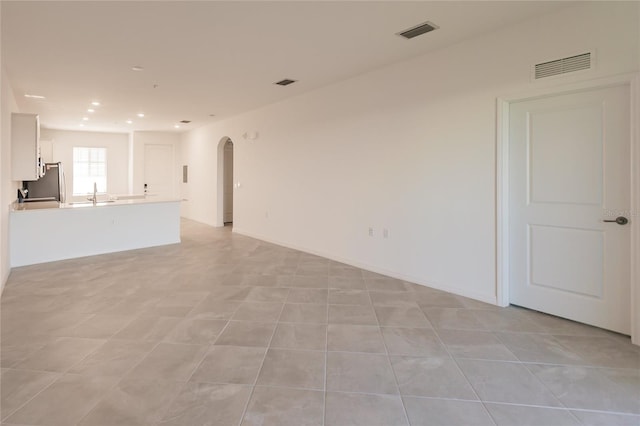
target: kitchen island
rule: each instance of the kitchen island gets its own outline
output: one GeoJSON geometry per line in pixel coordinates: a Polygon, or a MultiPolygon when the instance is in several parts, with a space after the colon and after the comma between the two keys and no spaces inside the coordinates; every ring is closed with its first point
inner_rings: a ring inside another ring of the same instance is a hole
{"type": "Polygon", "coordinates": [[[102,202],[62,203],[52,201],[12,204],[10,215],[10,257],[11,267],[15,267],[60,260],[115,252],[178,243],[180,242],[180,200],[146,199],[111,200],[102,202]]]}

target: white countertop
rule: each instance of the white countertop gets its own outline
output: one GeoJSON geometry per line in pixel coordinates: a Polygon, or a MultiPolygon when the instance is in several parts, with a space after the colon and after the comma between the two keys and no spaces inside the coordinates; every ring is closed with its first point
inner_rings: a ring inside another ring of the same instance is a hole
{"type": "Polygon", "coordinates": [[[150,197],[148,198],[142,198],[115,200],[106,200],[98,201],[95,206],[92,201],[86,201],[63,203],[52,201],[29,202],[23,203],[13,202],[11,206],[11,212],[36,211],[51,209],[81,209],[92,208],[113,207],[131,205],[179,202],[182,200],[176,199],[170,199],[164,198],[150,197]]]}

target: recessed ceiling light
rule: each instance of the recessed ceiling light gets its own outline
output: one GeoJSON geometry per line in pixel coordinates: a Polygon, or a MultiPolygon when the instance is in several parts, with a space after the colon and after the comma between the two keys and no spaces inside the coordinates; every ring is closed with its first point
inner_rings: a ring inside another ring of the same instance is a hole
{"type": "Polygon", "coordinates": [[[189,120],[181,120],[180,123],[187,124],[191,123],[191,121],[189,120]]]}
{"type": "Polygon", "coordinates": [[[133,66],[132,69],[134,71],[142,71],[145,69],[141,66],[135,65],[137,66],[133,66]]]}
{"type": "Polygon", "coordinates": [[[90,103],[94,106],[100,106],[100,102],[98,101],[93,101],[90,103]]]}
{"type": "Polygon", "coordinates": [[[93,113],[96,111],[94,109],[90,108],[86,110],[88,111],[86,112],[93,113]]]}
{"type": "Polygon", "coordinates": [[[174,125],[174,128],[179,129],[180,127],[180,125],[176,125],[178,124],[174,125]]]}
{"type": "Polygon", "coordinates": [[[84,127],[85,126],[84,123],[80,123],[79,126],[80,127],[84,127]]]}
{"type": "Polygon", "coordinates": [[[214,117],[216,115],[214,114],[209,114],[210,117],[214,117]]]}
{"type": "Polygon", "coordinates": [[[137,116],[141,118],[142,118],[146,115],[143,113],[138,113],[137,116]]]}
{"type": "Polygon", "coordinates": [[[37,99],[45,99],[45,97],[40,95],[25,94],[24,97],[28,98],[37,99]]]}
{"type": "Polygon", "coordinates": [[[128,124],[132,124],[134,122],[131,120],[126,120],[127,125],[128,124]]]}
{"type": "Polygon", "coordinates": [[[85,117],[82,118],[83,121],[88,121],[89,119],[89,118],[85,116],[85,117]]]}

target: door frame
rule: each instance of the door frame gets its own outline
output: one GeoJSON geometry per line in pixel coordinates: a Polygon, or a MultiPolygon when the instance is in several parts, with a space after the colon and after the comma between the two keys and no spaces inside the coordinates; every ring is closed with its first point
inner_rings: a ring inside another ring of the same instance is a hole
{"type": "Polygon", "coordinates": [[[223,183],[222,181],[223,191],[222,220],[224,225],[228,223],[233,223],[233,205],[234,187],[233,164],[233,158],[235,147],[233,141],[228,138],[223,147],[223,183]],[[230,207],[231,211],[231,222],[227,221],[226,212],[230,207]],[[231,192],[231,198],[230,203],[226,198],[227,189],[231,192]],[[229,182],[227,179],[227,174],[230,170],[231,174],[231,178],[229,182]],[[230,144],[231,148],[227,149],[230,144]]]}
{"type": "Polygon", "coordinates": [[[600,89],[614,86],[629,85],[630,91],[630,119],[631,177],[630,227],[631,237],[631,278],[630,282],[631,298],[631,336],[633,344],[640,345],[640,73],[634,73],[559,86],[540,88],[525,92],[497,98],[496,184],[496,299],[498,306],[508,306],[510,302],[509,263],[510,259],[509,240],[509,122],[509,108],[511,103],[545,97],[569,94],[586,90],[600,89]]]}
{"type": "MultiPolygon", "coordinates": [[[[217,164],[216,209],[215,227],[224,227],[224,166],[225,146],[227,141],[232,141],[231,137],[225,136],[219,140],[217,148],[217,164]]],[[[236,148],[234,143],[234,154],[236,148]]],[[[235,154],[234,156],[234,163],[235,161],[235,154]]]]}
{"type": "MultiPolygon", "coordinates": [[[[143,185],[146,184],[147,178],[146,174],[147,172],[147,147],[152,146],[167,146],[171,148],[171,166],[170,170],[171,184],[171,197],[176,197],[176,177],[175,173],[176,149],[174,144],[166,143],[152,143],[144,143],[142,148],[143,152],[143,171],[142,175],[143,185]]],[[[146,190],[144,193],[146,194],[146,190]]]]}

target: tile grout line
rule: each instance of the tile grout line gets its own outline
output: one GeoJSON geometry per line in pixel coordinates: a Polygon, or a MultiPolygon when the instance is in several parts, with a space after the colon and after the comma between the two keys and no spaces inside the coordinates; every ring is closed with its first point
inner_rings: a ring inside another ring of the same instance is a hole
{"type": "MultiPolygon", "coordinates": [[[[550,389],[548,385],[538,378],[531,370],[527,365],[527,363],[523,362],[520,356],[513,351],[505,344],[504,340],[500,338],[498,331],[492,331],[492,333],[496,339],[514,354],[519,361],[522,366],[528,371],[530,375],[548,391],[568,413],[570,417],[579,422],[577,423],[582,423],[568,408],[560,398],[550,389]]],[[[548,405],[544,407],[549,408],[548,405]]]]}
{"type": "MultiPolygon", "coordinates": [[[[2,367],[0,368],[7,369],[16,369],[15,367],[22,362],[29,358],[33,355],[38,351],[45,347],[48,343],[45,343],[33,350],[28,352],[24,357],[6,367],[2,367]]],[[[42,337],[46,338],[49,336],[39,336],[37,337],[42,337]]],[[[2,345],[0,340],[0,349],[2,345]]],[[[38,370],[33,370],[36,371],[40,371],[38,370]]]]}
{"type": "Polygon", "coordinates": [[[632,418],[636,418],[640,421],[640,412],[638,413],[631,413],[615,411],[610,411],[600,410],[581,408],[567,408],[567,410],[573,412],[573,411],[593,413],[602,414],[610,414],[617,415],[628,416],[632,418]]]}
{"type": "Polygon", "coordinates": [[[480,402],[485,412],[495,425],[497,425],[496,419],[492,416],[485,403],[479,396],[475,388],[469,379],[460,366],[457,359],[452,355],[447,346],[442,340],[436,329],[434,329],[434,334],[449,356],[454,363],[458,371],[464,378],[476,397],[478,402],[480,402]]]}
{"type": "MultiPolygon", "coordinates": [[[[65,373],[55,372],[56,376],[50,383],[38,392],[25,402],[12,411],[5,417],[0,419],[0,423],[3,423],[34,399],[43,392],[50,387],[55,383],[62,377],[63,377],[65,373]]],[[[43,371],[37,370],[32,370],[35,371],[41,372],[43,371]]]]}
{"type": "MultiPolygon", "coordinates": [[[[263,358],[255,378],[249,395],[246,402],[238,424],[240,426],[243,422],[246,415],[247,411],[255,390],[256,386],[264,365],[271,343],[276,332],[277,332],[279,320],[284,310],[285,303],[283,303],[281,308],[280,313],[276,322],[270,338],[267,344],[263,358]]],[[[287,296],[284,298],[288,297],[289,291],[287,291],[287,296]]]]}
{"type": "MultiPolygon", "coordinates": [[[[503,363],[507,366],[507,363],[519,364],[524,365],[531,374],[533,374],[529,368],[535,365],[557,365],[569,367],[576,367],[576,365],[570,364],[555,364],[551,363],[531,362],[523,362],[519,356],[514,358],[518,361],[504,360],[492,360],[480,358],[472,358],[456,357],[452,357],[454,361],[458,364],[458,368],[463,364],[463,360],[468,359],[473,360],[477,360],[485,362],[490,362],[492,361],[498,363],[498,362],[503,363]]],[[[214,239],[213,243],[209,242],[210,243],[204,244],[199,240],[192,238],[190,238],[188,242],[196,242],[199,247],[205,248],[208,252],[212,252],[214,257],[221,260],[224,259],[229,259],[230,255],[225,254],[232,252],[228,250],[223,250],[216,247],[214,243],[217,243],[221,241],[224,242],[224,240],[220,238],[214,239]]],[[[622,413],[614,411],[598,410],[592,410],[588,408],[569,408],[561,402],[556,406],[551,407],[545,406],[539,406],[537,407],[558,410],[567,410],[579,412],[588,412],[616,414],[631,416],[635,416],[634,418],[638,416],[637,414],[629,413],[622,413]]],[[[619,375],[624,376],[626,372],[635,371],[635,368],[632,369],[628,368],[620,368],[608,367],[604,365],[585,365],[584,367],[589,369],[593,369],[594,373],[598,371],[595,369],[610,370],[614,369],[618,372],[612,371],[612,372],[616,377],[619,375]]],[[[554,333],[553,329],[543,324],[545,323],[540,323],[542,328],[544,326],[544,331],[540,332],[521,332],[510,330],[506,330],[502,332],[507,333],[514,333],[519,334],[523,337],[529,335],[542,335],[557,337],[554,333]]],[[[234,248],[236,255],[241,257],[241,261],[247,259],[252,260],[245,254],[248,249],[255,250],[260,250],[261,248],[265,248],[265,246],[258,244],[257,247],[253,247],[253,244],[244,244],[244,240],[240,247],[234,248]],[[251,245],[251,247],[247,246],[251,245]]],[[[326,412],[327,375],[327,371],[326,371],[328,356],[332,351],[328,351],[328,326],[330,325],[328,322],[328,311],[332,308],[327,299],[327,331],[325,334],[326,341],[325,344],[325,378],[324,376],[325,382],[325,410],[326,412]]],[[[602,341],[603,346],[606,340],[604,338],[608,339],[612,349],[618,346],[622,348],[622,341],[615,336],[595,336],[602,341]],[[620,345],[613,345],[616,344],[620,343],[620,345]]],[[[73,294],[75,290],[80,291],[87,291],[88,287],[81,287],[80,283],[76,284],[78,285],[72,284],[70,288],[69,294],[73,294]]],[[[526,404],[508,403],[504,402],[482,401],[478,401],[485,403],[519,406],[529,406],[526,404]]],[[[164,282],[161,283],[162,291],[165,293],[172,291],[172,283],[164,282]]],[[[469,310],[473,314],[483,312],[481,309],[473,306],[465,306],[464,308],[469,310]]],[[[65,272],[65,268],[58,268],[54,271],[57,277],[63,278],[65,272]]],[[[384,289],[380,288],[373,292],[366,288],[369,292],[369,299],[371,300],[372,296],[374,295],[378,296],[383,294],[379,291],[384,289]]],[[[61,377],[68,373],[68,371],[65,373],[52,373],[54,374],[52,383],[55,383],[61,377]]],[[[152,266],[151,264],[150,257],[147,256],[142,259],[144,264],[148,266],[152,266]]],[[[103,287],[105,282],[96,277],[96,285],[103,287]]],[[[272,333],[272,338],[268,346],[265,350],[265,356],[271,347],[272,341],[275,335],[272,333]]],[[[259,265],[249,264],[247,269],[251,272],[259,265]]],[[[439,338],[441,333],[442,335],[443,330],[433,328],[439,338]]],[[[322,289],[324,290],[333,288],[329,282],[328,287],[319,287],[316,289],[322,289]]],[[[337,285],[349,284],[347,281],[336,281],[337,285]]],[[[161,343],[166,342],[162,340],[156,343],[151,350],[152,351],[161,343]]],[[[316,288],[298,287],[288,287],[291,291],[291,288],[304,289],[314,289],[316,288]]],[[[171,254],[174,255],[180,255],[179,251],[173,250],[171,254]]],[[[108,338],[105,343],[105,344],[111,341],[115,341],[117,339],[108,338]]],[[[262,370],[265,359],[263,356],[262,365],[260,365],[260,370],[262,370]]],[[[577,335],[570,331],[566,335],[571,336],[577,335]]],[[[196,366],[190,377],[192,378],[195,371],[197,370],[198,366],[196,366]]],[[[495,331],[489,330],[482,330],[485,331],[491,332],[492,335],[495,335],[495,331]]],[[[413,396],[417,398],[429,399],[429,397],[413,396]]],[[[245,411],[243,414],[243,418],[245,415],[248,407],[245,403],[245,411]]],[[[142,288],[151,288],[150,285],[145,284],[142,288]]],[[[258,385],[256,381],[253,387],[262,387],[262,385],[258,385]]],[[[379,314],[378,316],[376,312],[376,320],[380,323],[379,314]]],[[[384,348],[387,353],[388,358],[390,358],[388,354],[389,348],[388,347],[384,348]]],[[[109,262],[113,263],[119,260],[114,258],[109,262]]],[[[189,265],[196,265],[198,262],[192,261],[189,265]]],[[[385,292],[389,297],[393,296],[391,292],[385,292]]],[[[215,234],[207,233],[207,238],[211,235],[221,235],[219,234],[215,234]]],[[[148,352],[145,356],[143,353],[142,361],[148,356],[148,352]]],[[[380,332],[384,331],[384,327],[379,326],[380,332]]],[[[228,326],[231,319],[228,319],[225,328],[228,326]]],[[[167,260],[167,256],[162,255],[161,257],[165,260],[167,260]]],[[[40,349],[47,345],[44,345],[38,349],[35,349],[34,352],[36,352],[40,349]]],[[[281,321],[276,322],[276,330],[281,321]]],[[[577,351],[576,354],[584,354],[584,350],[583,352],[577,351]]],[[[312,272],[313,268],[306,270],[306,272],[312,272]]],[[[88,357],[92,356],[92,353],[86,355],[85,359],[88,357]]],[[[214,343],[209,343],[208,350],[214,343]]],[[[448,398],[430,398],[433,399],[450,399],[448,398]]],[[[492,321],[500,319],[501,318],[494,318],[496,319],[488,318],[493,320],[492,321]]],[[[218,280],[213,284],[217,285],[219,284],[218,280]]],[[[459,330],[473,331],[474,330],[463,329],[459,330]]],[[[219,336],[223,331],[222,330],[218,336],[216,336],[216,341],[219,336]]],[[[500,325],[505,326],[501,322],[497,324],[500,325]]],[[[349,352],[347,351],[334,351],[337,352],[349,352]]],[[[203,360],[201,360],[199,365],[202,365],[203,360]]],[[[246,301],[239,300],[240,304],[241,303],[246,301]]],[[[566,334],[560,333],[559,335],[563,336],[566,334]]],[[[596,359],[595,363],[599,363],[598,359],[596,359]]],[[[7,369],[11,370],[13,366],[11,366],[7,369]]],[[[251,395],[247,401],[247,403],[250,401],[251,395]]],[[[585,404],[586,407],[593,404],[585,404]]],[[[352,284],[357,284],[354,280],[352,284]]],[[[82,359],[78,363],[84,362],[82,359]]],[[[296,324],[295,322],[293,323],[286,323],[289,324],[296,324]]],[[[133,368],[140,364],[137,363],[133,368]]],[[[237,263],[232,263],[233,265],[237,265],[237,263]]],[[[10,290],[13,287],[8,286],[10,290]]],[[[349,310],[349,308],[344,308],[345,310],[349,310]]],[[[496,340],[499,342],[502,340],[498,339],[496,340]]],[[[174,291],[176,291],[179,289],[175,288],[174,291]]],[[[542,379],[535,378],[539,381],[542,379]]],[[[12,416],[15,412],[15,411],[11,413],[12,416]]],[[[268,254],[264,252],[260,252],[260,253],[268,254]]],[[[299,255],[296,259],[300,259],[299,255]]],[[[331,269],[329,269],[329,273],[331,273],[331,269]]],[[[282,311],[281,309],[280,315],[282,315],[282,311]]],[[[446,344],[444,348],[448,348],[446,344]]],[[[618,363],[615,365],[623,365],[618,363]]],[[[288,408],[296,408],[291,406],[288,408]]],[[[186,253],[188,256],[191,253],[186,253]]],[[[261,256],[260,260],[261,259],[265,256],[261,256]]],[[[267,286],[259,286],[262,287],[269,287],[267,286]]],[[[233,312],[237,311],[238,307],[233,312]]],[[[584,336],[587,337],[594,337],[592,336],[584,336]]],[[[24,406],[24,404],[20,407],[19,409],[24,406]]],[[[35,282],[39,285],[41,283],[35,282]]],[[[69,267],[74,265],[70,264],[69,267]]],[[[421,306],[418,307],[422,310],[421,306]]],[[[338,269],[336,272],[340,272],[338,269]]],[[[41,272],[40,275],[44,275],[41,272]]],[[[312,278],[312,275],[308,276],[312,278]]],[[[341,289],[339,286],[337,289],[341,289]]],[[[100,348],[96,349],[100,351],[100,348]]],[[[393,365],[392,367],[391,367],[393,372],[393,365]]],[[[49,388],[50,385],[45,388],[49,388]]],[[[353,393],[359,393],[358,391],[353,393]]],[[[184,260],[182,263],[185,264],[184,260]]],[[[342,305],[345,306],[350,306],[348,305],[342,305]]],[[[394,305],[388,305],[391,306],[396,306],[394,305]]],[[[18,365],[20,362],[18,360],[18,365]]],[[[258,377],[256,375],[256,380],[258,377]]],[[[251,393],[253,394],[253,389],[251,393]]],[[[158,253],[156,250],[156,254],[158,253]]],[[[290,294],[289,290],[288,294],[290,294]]],[[[490,310],[484,309],[488,311],[490,310]]],[[[452,330],[456,330],[455,328],[452,330]]],[[[545,387],[546,385],[543,383],[545,387]]],[[[384,343],[384,336],[383,341],[384,343]]],[[[206,351],[205,354],[206,357],[206,351]]],[[[397,382],[397,376],[396,379],[397,382]]]]}
{"type": "MultiPolygon", "coordinates": [[[[101,402],[107,397],[110,392],[123,382],[129,373],[137,367],[162,343],[169,343],[164,341],[163,339],[177,327],[178,323],[177,323],[172,327],[170,327],[166,334],[162,338],[155,342],[153,346],[139,361],[135,363],[121,375],[112,387],[110,387],[98,401],[78,422],[79,425],[97,406],[101,402]]],[[[129,323],[129,325],[137,319],[145,316],[141,313],[129,323]]],[[[168,410],[170,404],[176,398],[172,398],[169,404],[165,405],[164,410],[168,410]]],[[[175,317],[157,316],[156,319],[165,318],[177,318],[175,317]]],[[[131,340],[129,339],[113,339],[113,335],[105,344],[110,340],[131,340]]],[[[158,421],[162,420],[162,416],[158,416],[158,421]]],[[[185,386],[182,383],[181,389],[185,386]]],[[[181,344],[179,343],[170,343],[171,344],[181,344]]],[[[148,343],[154,343],[152,340],[148,343]]],[[[200,345],[191,345],[194,346],[202,346],[200,345]]],[[[186,315],[183,319],[187,319],[186,315]]],[[[179,390],[176,395],[179,394],[179,390]]]]}
{"type": "MultiPolygon", "coordinates": [[[[572,413],[570,408],[564,403],[548,385],[534,374],[529,365],[549,365],[565,367],[575,367],[590,368],[586,366],[570,364],[557,364],[538,362],[523,361],[519,355],[509,349],[509,347],[505,344],[504,340],[500,338],[499,332],[493,331],[492,332],[496,339],[514,354],[519,361],[520,364],[549,392],[569,414],[572,418],[581,423],[579,419],[572,413]]],[[[568,349],[558,341],[549,333],[550,337],[563,348],[568,349]]],[[[547,406],[547,408],[552,408],[554,407],[547,406]]]]}
{"type": "Polygon", "coordinates": [[[324,364],[324,378],[323,386],[324,390],[323,395],[322,425],[325,426],[326,422],[327,393],[328,371],[328,333],[330,321],[329,318],[329,299],[330,289],[327,289],[326,317],[325,336],[324,364]]]}
{"type": "MultiPolygon", "coordinates": [[[[21,409],[46,390],[48,389],[56,383],[67,374],[74,374],[83,377],[87,377],[80,374],[72,373],[68,373],[72,368],[82,362],[87,358],[95,353],[107,343],[110,339],[103,339],[106,341],[101,345],[100,345],[94,350],[90,352],[82,358],[62,372],[53,372],[59,375],[48,385],[38,392],[31,398],[23,404],[21,405],[8,416],[7,415],[7,419],[21,409]]],[[[87,414],[95,408],[95,407],[102,399],[102,397],[97,400],[96,404],[92,405],[87,414]]],[[[104,394],[110,391],[115,385],[117,382],[112,386],[105,390],[104,394]]],[[[64,336],[58,336],[55,340],[62,338],[67,338],[64,336]]],[[[34,371],[51,372],[44,370],[32,370],[34,371]]],[[[86,415],[86,414],[77,421],[80,422],[86,415]]],[[[102,339],[92,339],[86,338],[89,340],[104,340],[102,339]]],[[[41,349],[47,346],[46,343],[41,349]]]]}
{"type": "Polygon", "coordinates": [[[567,406],[545,382],[541,380],[538,376],[533,373],[529,367],[527,363],[522,363],[523,367],[550,393],[559,403],[569,414],[569,415],[580,423],[582,423],[571,411],[567,406]]]}
{"type": "Polygon", "coordinates": [[[112,387],[109,388],[104,394],[97,402],[96,404],[92,406],[90,410],[83,416],[78,420],[77,424],[80,424],[97,406],[101,402],[105,399],[107,395],[121,383],[127,375],[148,357],[159,345],[163,341],[159,340],[155,344],[150,350],[147,354],[146,354],[137,362],[133,366],[126,370],[122,376],[118,378],[112,387]]]}
{"type": "Polygon", "coordinates": [[[389,367],[393,375],[396,386],[398,392],[398,396],[403,412],[406,423],[408,426],[411,425],[408,414],[400,387],[399,381],[396,373],[393,367],[390,356],[388,347],[383,335],[381,326],[377,311],[375,309],[371,295],[369,290],[367,290],[367,294],[372,307],[377,324],[378,333],[382,341],[385,350],[386,358],[389,367]]]}
{"type": "MultiPolygon", "coordinates": [[[[203,357],[198,363],[191,373],[185,383],[189,383],[193,377],[195,373],[200,367],[204,361],[209,352],[214,345],[227,328],[231,322],[231,319],[228,319],[225,325],[212,342],[209,343],[203,357]]],[[[240,306],[239,304],[234,311],[230,316],[230,318],[236,313],[240,306]]]]}

